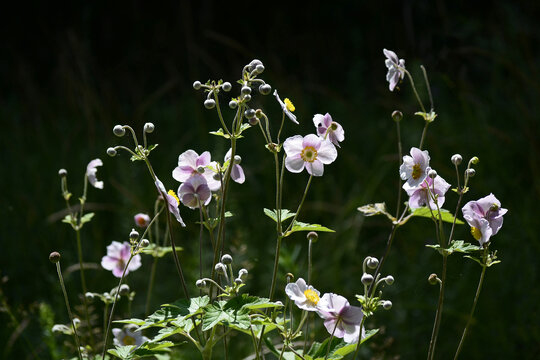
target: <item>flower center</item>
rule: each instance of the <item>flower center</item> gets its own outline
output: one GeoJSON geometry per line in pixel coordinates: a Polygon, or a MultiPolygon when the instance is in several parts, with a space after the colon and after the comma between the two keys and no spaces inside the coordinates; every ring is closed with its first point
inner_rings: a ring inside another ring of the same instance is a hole
{"type": "Polygon", "coordinates": [[[475,227],[471,227],[471,233],[474,238],[479,241],[482,237],[482,233],[481,233],[480,229],[479,229],[475,227]]]}
{"type": "Polygon", "coordinates": [[[308,289],[304,291],[305,298],[312,304],[316,306],[320,299],[319,297],[315,291],[311,289],[308,289]]]}
{"type": "Polygon", "coordinates": [[[180,201],[178,197],[173,190],[169,190],[167,194],[173,197],[174,197],[178,204],[179,206],[180,202],[180,201]]]}
{"type": "Polygon", "coordinates": [[[295,111],[295,107],[291,101],[287,98],[286,99],[285,97],[284,102],[286,106],[289,111],[293,112],[295,111]]]}
{"type": "Polygon", "coordinates": [[[122,338],[122,343],[125,345],[135,345],[136,343],[136,339],[131,336],[127,335],[122,338]]]}
{"type": "Polygon", "coordinates": [[[412,178],[416,180],[421,177],[422,173],[422,170],[420,164],[415,164],[413,165],[412,174],[412,178]]]}
{"type": "Polygon", "coordinates": [[[304,148],[301,153],[301,157],[304,161],[309,162],[311,163],[317,159],[317,151],[314,147],[310,146],[308,146],[304,148]]]}

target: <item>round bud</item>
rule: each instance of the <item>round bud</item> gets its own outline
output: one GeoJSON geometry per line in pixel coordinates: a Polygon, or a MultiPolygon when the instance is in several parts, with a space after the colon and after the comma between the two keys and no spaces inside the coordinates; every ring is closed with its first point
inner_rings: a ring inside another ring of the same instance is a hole
{"type": "Polygon", "coordinates": [[[147,122],[149,123],[145,123],[144,128],[143,127],[144,131],[144,132],[148,133],[152,133],[154,131],[155,127],[153,123],[147,122]]]}
{"type": "Polygon", "coordinates": [[[239,285],[243,283],[243,280],[241,278],[237,278],[235,279],[234,280],[235,284],[239,285]]]}
{"type": "Polygon", "coordinates": [[[117,155],[117,150],[115,148],[111,147],[110,146],[107,150],[107,155],[111,157],[113,157],[117,155]]]}
{"type": "Polygon", "coordinates": [[[477,164],[479,162],[479,158],[475,156],[469,161],[473,164],[477,164]]]}
{"type": "Polygon", "coordinates": [[[223,273],[223,275],[226,271],[226,268],[224,264],[219,262],[215,266],[215,271],[219,273],[223,273]]]}
{"type": "Polygon", "coordinates": [[[249,71],[254,71],[258,65],[262,65],[262,62],[260,60],[256,59],[255,59],[251,61],[248,66],[249,66],[249,71]]]}
{"type": "Polygon", "coordinates": [[[224,82],[221,86],[224,91],[229,92],[232,88],[232,86],[230,82],[224,82]]]}
{"type": "Polygon", "coordinates": [[[237,155],[235,155],[234,158],[234,164],[240,164],[242,160],[241,156],[237,155]]]}
{"type": "Polygon", "coordinates": [[[103,295],[105,299],[106,302],[108,302],[112,301],[112,296],[109,294],[111,293],[105,292],[103,295]]]}
{"type": "Polygon", "coordinates": [[[261,119],[259,118],[263,117],[264,114],[261,109],[257,109],[255,112],[255,116],[257,119],[261,119]]]}
{"type": "Polygon", "coordinates": [[[205,171],[205,167],[203,166],[199,166],[197,167],[197,171],[199,174],[203,174],[205,171]]]}
{"type": "Polygon", "coordinates": [[[244,95],[243,99],[247,102],[251,101],[251,95],[247,94],[249,95],[244,95]]]}
{"type": "Polygon", "coordinates": [[[132,229],[129,235],[130,240],[136,241],[139,237],[139,233],[134,229],[132,229]]]}
{"type": "Polygon", "coordinates": [[[245,118],[251,119],[255,117],[255,110],[251,109],[247,109],[244,113],[244,115],[247,117],[245,118]]]}
{"type": "Polygon", "coordinates": [[[475,170],[472,168],[470,168],[466,170],[466,176],[470,177],[474,177],[475,174],[475,170]]]}
{"type": "Polygon", "coordinates": [[[437,175],[437,174],[436,170],[432,169],[431,168],[428,172],[428,176],[432,179],[434,179],[437,175]]]}
{"type": "Polygon", "coordinates": [[[78,328],[81,323],[81,320],[79,318],[75,317],[73,319],[73,323],[76,329],[77,328],[78,328]]]}
{"type": "Polygon", "coordinates": [[[434,285],[436,285],[438,282],[438,278],[436,274],[432,273],[428,278],[428,280],[429,284],[434,285]]]}
{"type": "Polygon", "coordinates": [[[193,87],[195,90],[199,90],[201,88],[201,84],[202,85],[200,81],[196,81],[193,83],[193,87]]]}
{"type": "Polygon", "coordinates": [[[234,100],[232,100],[229,102],[229,106],[231,109],[235,109],[238,105],[238,103],[234,100]]]}
{"type": "Polygon", "coordinates": [[[373,281],[374,279],[372,275],[367,273],[364,273],[361,278],[361,282],[365,285],[370,285],[373,281]]]}
{"type": "Polygon", "coordinates": [[[219,181],[220,181],[221,178],[220,173],[214,173],[213,178],[214,180],[219,181]]]}
{"type": "Polygon", "coordinates": [[[267,95],[271,93],[271,89],[272,89],[270,85],[268,84],[264,84],[259,86],[259,92],[263,95],[267,95]]]}
{"type": "Polygon", "coordinates": [[[140,243],[140,247],[143,248],[145,248],[149,246],[150,244],[149,240],[147,239],[142,239],[140,243]]]}
{"type": "Polygon", "coordinates": [[[248,86],[243,86],[241,89],[241,94],[243,95],[247,95],[251,94],[251,90],[252,91],[250,87],[248,86]]]}
{"type": "Polygon", "coordinates": [[[255,117],[252,118],[248,120],[248,121],[251,126],[256,126],[259,122],[259,120],[255,117]]]}
{"type": "Polygon", "coordinates": [[[205,108],[210,109],[214,108],[216,104],[215,102],[216,101],[212,99],[208,99],[204,101],[204,104],[205,108]]]}
{"type": "Polygon", "coordinates": [[[318,234],[316,232],[312,231],[310,232],[308,232],[307,236],[306,236],[308,240],[309,240],[314,243],[315,242],[318,240],[318,234]]]}
{"type": "Polygon", "coordinates": [[[61,177],[66,177],[67,175],[67,170],[65,169],[61,169],[58,171],[58,175],[61,177]]]}
{"type": "Polygon", "coordinates": [[[386,276],[384,280],[387,285],[392,285],[394,282],[394,277],[390,275],[386,276]]]}
{"type": "Polygon", "coordinates": [[[248,270],[244,268],[243,268],[241,269],[240,269],[238,274],[238,278],[245,279],[245,278],[248,274],[248,270]]]}
{"type": "Polygon", "coordinates": [[[60,261],[61,256],[60,253],[59,253],[55,251],[55,252],[50,253],[49,258],[49,259],[52,263],[56,263],[60,261]]]}
{"type": "Polygon", "coordinates": [[[287,282],[289,283],[294,281],[294,275],[291,273],[287,273],[286,276],[287,282]]]}
{"type": "Polygon", "coordinates": [[[228,254],[224,254],[221,258],[221,262],[226,265],[232,264],[233,260],[232,256],[228,254]]]}
{"type": "Polygon", "coordinates": [[[86,292],[85,295],[86,300],[90,302],[92,302],[94,299],[94,294],[90,292],[86,292]]]}
{"type": "Polygon", "coordinates": [[[391,309],[393,304],[392,303],[391,301],[383,301],[382,305],[385,310],[389,310],[391,309]]]}
{"type": "Polygon", "coordinates": [[[462,156],[459,154],[454,154],[451,158],[451,162],[456,166],[461,164],[462,160],[462,156]]]}
{"type": "Polygon", "coordinates": [[[206,286],[206,281],[202,279],[200,279],[196,281],[196,287],[200,289],[204,289],[206,286]]]}
{"type": "Polygon", "coordinates": [[[265,69],[264,65],[262,63],[260,64],[259,64],[255,67],[255,71],[259,74],[263,73],[265,69]]]}
{"type": "Polygon", "coordinates": [[[397,122],[401,121],[403,117],[403,115],[401,111],[396,110],[392,112],[392,119],[397,122]]]}
{"type": "Polygon", "coordinates": [[[115,125],[113,129],[113,132],[115,136],[121,137],[125,135],[126,130],[120,125],[115,125]]]}
{"type": "Polygon", "coordinates": [[[368,257],[366,263],[367,267],[371,269],[373,269],[377,268],[378,264],[379,264],[379,260],[376,258],[372,257],[368,257]]]}
{"type": "Polygon", "coordinates": [[[129,285],[125,284],[123,284],[120,286],[119,293],[121,296],[127,296],[129,294],[130,290],[130,289],[129,285]]]}

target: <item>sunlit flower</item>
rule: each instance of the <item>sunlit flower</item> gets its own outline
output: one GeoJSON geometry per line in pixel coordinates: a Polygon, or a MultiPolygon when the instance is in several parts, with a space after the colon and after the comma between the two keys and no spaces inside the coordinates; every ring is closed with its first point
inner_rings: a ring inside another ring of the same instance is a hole
{"type": "Polygon", "coordinates": [[[125,346],[134,345],[138,347],[144,343],[149,340],[148,338],[143,336],[141,332],[136,331],[136,328],[132,327],[127,327],[123,329],[115,328],[111,330],[114,336],[113,343],[117,346],[125,346]]]}
{"type": "Polygon", "coordinates": [[[410,208],[414,209],[427,206],[429,202],[430,209],[436,209],[438,204],[439,208],[441,208],[445,201],[445,194],[451,186],[450,184],[446,182],[443,178],[438,175],[433,179],[427,176],[424,181],[417,186],[411,187],[408,183],[404,183],[403,188],[407,193],[409,197],[409,201],[408,203],[410,208]],[[433,201],[433,196],[437,196],[437,204],[433,201]],[[427,187],[428,187],[431,194],[431,196],[429,195],[427,187]]]}
{"type": "Polygon", "coordinates": [[[295,283],[290,283],[286,285],[285,291],[291,300],[301,309],[309,311],[317,311],[317,305],[320,299],[320,292],[310,285],[308,286],[303,278],[299,278],[295,283]]]}
{"type": "Polygon", "coordinates": [[[275,90],[273,94],[276,98],[282,109],[282,110],[288,118],[294,122],[294,123],[298,124],[300,123],[296,120],[296,116],[291,112],[295,112],[295,108],[291,101],[287,98],[286,98],[282,101],[279,96],[277,90],[275,90]]]}
{"type": "MultiPolygon", "coordinates": [[[[107,248],[107,255],[101,258],[101,265],[104,269],[112,271],[114,276],[120,278],[122,275],[128,261],[131,256],[131,245],[127,242],[121,243],[114,240],[107,248]]],[[[137,253],[132,259],[125,272],[126,276],[131,271],[137,270],[141,265],[141,256],[137,253]]]]}
{"type": "Polygon", "coordinates": [[[211,154],[207,151],[203,152],[200,156],[195,151],[190,149],[179,155],[178,166],[173,170],[172,175],[174,179],[180,182],[184,182],[191,176],[197,174],[201,174],[200,170],[207,181],[208,185],[213,192],[220,188],[220,182],[212,178],[214,174],[208,167],[212,167],[211,154]]]}
{"type": "Polygon", "coordinates": [[[469,201],[462,209],[462,211],[464,218],[471,227],[471,233],[476,240],[482,245],[490,241],[490,237],[498,233],[503,224],[503,215],[507,214],[507,209],[501,207],[500,201],[492,194],[491,194],[476,201],[469,201]]]}
{"type": "Polygon", "coordinates": [[[354,343],[358,341],[360,337],[360,326],[363,316],[362,308],[350,305],[346,298],[337,294],[327,293],[320,300],[318,307],[318,313],[320,317],[324,319],[324,325],[328,332],[338,338],[343,338],[346,343],[354,343]]]}
{"type": "Polygon", "coordinates": [[[344,131],[342,127],[339,123],[333,121],[331,116],[328,112],[325,115],[319,114],[314,115],[313,121],[317,129],[317,134],[324,139],[329,139],[334,145],[339,147],[339,142],[344,141],[344,131]]]}
{"type": "MultiPolygon", "coordinates": [[[[231,176],[231,178],[236,182],[240,184],[244,183],[245,181],[245,175],[242,167],[238,164],[234,163],[234,160],[229,163],[230,167],[232,163],[231,176]]],[[[232,148],[226,153],[225,158],[224,157],[225,162],[231,160],[232,148]]]]}
{"type": "Polygon", "coordinates": [[[187,181],[181,184],[178,190],[178,195],[181,203],[188,207],[192,209],[198,208],[200,204],[208,205],[211,200],[211,191],[207,184],[206,180],[201,174],[197,174],[188,178],[187,181]]]}
{"type": "Polygon", "coordinates": [[[144,228],[148,226],[151,220],[150,216],[146,214],[142,213],[139,213],[134,216],[134,218],[135,224],[139,227],[144,228]]]}
{"type": "Polygon", "coordinates": [[[103,165],[102,161],[98,158],[98,159],[91,160],[87,166],[86,175],[90,184],[96,188],[101,189],[103,189],[104,184],[103,181],[98,181],[96,175],[97,171],[97,167],[103,165]]]}
{"type": "Polygon", "coordinates": [[[401,59],[398,59],[397,55],[392,50],[383,49],[383,52],[386,57],[385,64],[388,69],[388,72],[385,79],[389,82],[389,90],[392,92],[400,80],[404,78],[405,74],[405,60],[401,59]]]}
{"type": "Polygon", "coordinates": [[[324,164],[331,164],[337,157],[337,151],[335,147],[329,140],[325,140],[313,134],[310,134],[304,137],[297,135],[286,139],[283,146],[287,156],[285,162],[285,166],[290,172],[299,173],[305,168],[310,175],[317,176],[323,176],[324,164]]]}
{"type": "Polygon", "coordinates": [[[407,155],[403,156],[403,162],[399,170],[401,179],[406,180],[410,187],[416,187],[422,183],[427,176],[427,169],[429,165],[430,158],[427,150],[423,151],[415,147],[413,147],[410,152],[411,156],[407,155]]]}
{"type": "Polygon", "coordinates": [[[167,192],[162,182],[157,178],[155,184],[157,188],[160,195],[165,196],[168,207],[169,212],[174,215],[176,219],[182,226],[186,226],[181,217],[179,211],[179,205],[180,201],[174,192],[174,191],[170,190],[167,192]]]}

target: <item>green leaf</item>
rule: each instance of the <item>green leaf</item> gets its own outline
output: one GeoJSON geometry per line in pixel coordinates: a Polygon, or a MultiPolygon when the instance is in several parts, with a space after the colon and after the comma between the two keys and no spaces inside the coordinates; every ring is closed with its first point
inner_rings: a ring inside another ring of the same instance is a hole
{"type": "Polygon", "coordinates": [[[96,214],[92,213],[88,213],[81,217],[80,223],[81,225],[85,223],[90,222],[93,217],[96,214]]]}
{"type": "Polygon", "coordinates": [[[282,236],[286,237],[295,232],[302,231],[309,231],[328,232],[335,232],[334,230],[330,229],[319,224],[310,224],[297,221],[295,221],[292,228],[282,236]]]}
{"type": "MultiPolygon", "coordinates": [[[[422,207],[416,209],[412,212],[410,216],[415,217],[421,217],[432,218],[432,214],[437,220],[439,219],[438,212],[439,211],[435,210],[430,211],[430,209],[426,207],[422,207]]],[[[444,209],[440,209],[440,212],[442,217],[442,221],[444,222],[453,223],[454,219],[454,217],[449,211],[444,209]]],[[[456,218],[456,224],[464,224],[464,222],[456,218]]]]}
{"type": "Polygon", "coordinates": [[[72,217],[73,216],[68,214],[68,215],[65,216],[63,220],[62,218],[62,222],[70,224],[73,224],[74,222],[74,218],[72,217]]]}
{"type": "Polygon", "coordinates": [[[177,300],[173,303],[169,304],[163,304],[162,307],[172,307],[177,308],[181,311],[186,313],[186,315],[193,315],[202,312],[202,308],[209,304],[209,296],[205,295],[201,297],[191,298],[190,300],[184,299],[177,300]]]}
{"type": "MultiPolygon", "coordinates": [[[[347,344],[341,339],[333,338],[330,347],[330,351],[328,359],[336,360],[343,359],[347,355],[355,351],[358,343],[347,344]]],[[[314,360],[324,360],[327,352],[329,337],[323,343],[319,343],[315,342],[312,346],[307,355],[311,356],[314,360]]],[[[365,330],[365,336],[360,340],[360,345],[367,341],[379,331],[378,329],[365,330]]]]}
{"type": "Polygon", "coordinates": [[[247,309],[237,309],[227,305],[227,302],[223,301],[218,301],[213,304],[209,305],[205,308],[205,312],[203,316],[203,321],[202,330],[205,331],[210,329],[219,324],[227,325],[231,324],[241,328],[248,329],[250,325],[250,321],[247,309]]]}
{"type": "Polygon", "coordinates": [[[124,360],[128,360],[136,358],[133,352],[133,350],[137,347],[134,345],[129,345],[127,346],[118,346],[117,345],[115,349],[109,349],[108,352],[109,353],[124,360]]]}
{"type": "MultiPolygon", "coordinates": [[[[281,209],[280,212],[281,217],[281,221],[284,221],[296,215],[296,213],[289,211],[291,210],[285,209],[281,209]]],[[[278,221],[277,212],[276,210],[272,210],[265,208],[264,207],[264,212],[265,214],[276,222],[278,221]]]]}
{"type": "Polygon", "coordinates": [[[382,203],[377,203],[365,205],[357,208],[357,210],[361,212],[366,216],[383,215],[387,216],[392,222],[396,221],[396,218],[391,215],[387,212],[385,203],[384,202],[382,203]]]}
{"type": "MultiPolygon", "coordinates": [[[[173,252],[173,250],[171,246],[166,247],[162,247],[158,246],[155,244],[151,244],[147,247],[140,251],[144,254],[149,254],[153,256],[154,257],[160,258],[168,254],[173,252]]],[[[181,247],[176,246],[175,248],[177,252],[181,251],[184,249],[181,247]]]]}
{"type": "Polygon", "coordinates": [[[424,112],[416,112],[415,115],[418,115],[424,118],[425,121],[429,123],[433,122],[437,116],[438,115],[434,112],[432,111],[428,113],[424,112]]]}
{"type": "Polygon", "coordinates": [[[132,319],[116,320],[115,319],[114,323],[133,324],[138,325],[136,326],[141,326],[145,324],[145,320],[134,318],[130,318],[132,319]]]}
{"type": "Polygon", "coordinates": [[[455,252],[469,254],[481,250],[482,248],[476,245],[473,245],[469,243],[466,243],[462,240],[452,240],[448,248],[443,248],[439,245],[425,245],[428,247],[437,250],[440,254],[444,256],[450,255],[455,252]]]}

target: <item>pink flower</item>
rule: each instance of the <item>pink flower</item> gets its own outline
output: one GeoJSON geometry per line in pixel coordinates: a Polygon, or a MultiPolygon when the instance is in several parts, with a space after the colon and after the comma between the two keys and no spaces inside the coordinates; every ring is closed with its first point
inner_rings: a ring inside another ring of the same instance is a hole
{"type": "Polygon", "coordinates": [[[135,331],[138,329],[134,326],[130,327],[129,326],[123,329],[115,328],[111,330],[114,336],[113,342],[115,346],[126,346],[133,345],[137,347],[141,346],[144,343],[150,340],[146,337],[144,337],[140,331],[135,331]]]}
{"type": "MultiPolygon", "coordinates": [[[[101,265],[105,270],[111,270],[114,276],[119,278],[122,277],[123,272],[126,265],[131,255],[131,245],[127,242],[122,243],[114,241],[107,248],[107,255],[102,258],[101,265]]],[[[126,276],[130,271],[136,271],[141,265],[141,256],[137,254],[132,259],[128,267],[125,272],[126,276]]]]}
{"type": "Polygon", "coordinates": [[[313,121],[317,129],[318,136],[324,139],[328,139],[336,146],[340,147],[338,143],[344,140],[344,131],[342,127],[339,123],[333,121],[331,116],[328,112],[325,115],[319,114],[314,115],[313,121]]]}
{"type": "Polygon", "coordinates": [[[490,241],[490,237],[498,233],[503,224],[503,216],[507,213],[508,209],[501,208],[501,202],[492,194],[491,194],[476,201],[469,201],[462,209],[462,211],[464,218],[471,227],[471,233],[476,240],[482,245],[490,241]]]}
{"type": "Polygon", "coordinates": [[[324,140],[314,134],[310,134],[304,137],[297,135],[286,139],[283,146],[287,156],[285,162],[285,166],[290,172],[299,173],[305,168],[310,175],[317,176],[322,176],[324,171],[324,164],[331,164],[337,157],[337,151],[334,145],[329,140],[324,140]]]}
{"type": "Polygon", "coordinates": [[[399,59],[395,52],[391,51],[392,50],[383,49],[383,52],[386,57],[385,64],[388,69],[388,72],[385,79],[389,82],[389,90],[392,92],[400,80],[404,78],[405,74],[405,60],[399,59]]]}
{"type": "Polygon", "coordinates": [[[206,180],[201,174],[197,174],[188,178],[187,181],[180,185],[178,191],[178,195],[181,202],[186,206],[192,209],[198,208],[200,203],[206,205],[211,201],[211,191],[207,184],[206,180]]]}
{"type": "Polygon", "coordinates": [[[318,311],[319,316],[324,319],[324,325],[328,332],[338,338],[343,338],[346,343],[354,343],[358,341],[360,337],[360,326],[363,316],[363,312],[360,307],[350,306],[349,302],[342,296],[331,293],[328,293],[323,295],[318,305],[319,310],[318,311]]]}
{"type": "Polygon", "coordinates": [[[99,189],[103,189],[104,185],[103,181],[98,181],[96,175],[97,171],[97,167],[103,165],[102,161],[98,158],[98,159],[91,160],[87,166],[86,175],[88,179],[88,180],[92,186],[99,189]]]}
{"type": "Polygon", "coordinates": [[[427,206],[429,202],[430,209],[437,209],[437,206],[433,200],[432,196],[437,195],[437,203],[440,209],[442,207],[445,201],[445,193],[447,192],[451,185],[446,182],[443,178],[437,175],[434,179],[427,177],[425,179],[419,186],[411,187],[408,183],[404,183],[403,188],[409,196],[409,200],[408,204],[411,209],[414,209],[427,206]],[[431,197],[428,193],[427,186],[429,188],[432,195],[431,197]]]}
{"type": "MultiPolygon", "coordinates": [[[[233,166],[231,170],[231,178],[236,182],[240,184],[244,183],[245,179],[245,175],[242,167],[233,160],[229,164],[229,166],[233,166]]],[[[231,160],[232,148],[226,153],[225,158],[224,157],[225,162],[231,160]]]]}
{"type": "Polygon", "coordinates": [[[174,215],[176,219],[182,226],[186,226],[181,217],[179,211],[179,204],[180,202],[174,191],[170,190],[167,192],[162,182],[156,177],[155,184],[157,188],[160,195],[165,196],[165,200],[167,203],[169,212],[174,215]]]}
{"type": "Polygon", "coordinates": [[[285,291],[289,298],[294,301],[297,306],[301,309],[308,311],[318,311],[317,303],[318,304],[320,299],[319,299],[320,292],[310,285],[308,286],[303,278],[299,278],[295,283],[290,283],[286,285],[285,291]]]}
{"type": "Polygon", "coordinates": [[[430,158],[427,150],[423,151],[415,147],[412,147],[410,152],[411,156],[407,155],[403,157],[403,162],[399,170],[401,179],[406,180],[410,187],[416,187],[420,185],[424,180],[427,176],[427,169],[429,165],[430,158]]]}
{"type": "Polygon", "coordinates": [[[207,168],[212,165],[210,152],[206,151],[199,156],[195,151],[190,149],[179,155],[178,166],[173,170],[172,175],[174,179],[180,182],[185,182],[191,176],[197,174],[202,174],[205,178],[211,190],[215,191],[219,190],[221,185],[219,181],[214,179],[213,178],[214,173],[207,168]]]}
{"type": "Polygon", "coordinates": [[[141,228],[146,228],[149,224],[151,220],[150,216],[146,214],[140,213],[139,213],[134,216],[134,220],[136,225],[141,228]]]}

